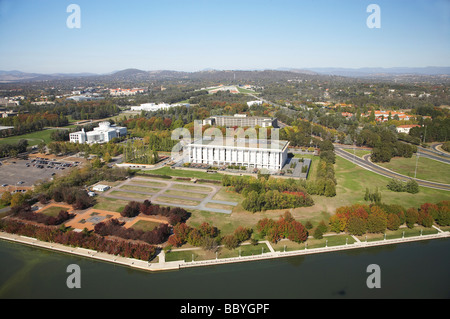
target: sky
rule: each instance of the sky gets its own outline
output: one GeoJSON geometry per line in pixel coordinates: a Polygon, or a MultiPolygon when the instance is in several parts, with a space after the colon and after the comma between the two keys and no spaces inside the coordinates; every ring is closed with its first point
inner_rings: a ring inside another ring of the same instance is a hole
{"type": "Polygon", "coordinates": [[[45,73],[107,73],[128,68],[136,68],[144,70],[172,70],[193,72],[209,68],[230,70],[333,67],[350,68],[373,67],[407,67],[450,66],[450,0],[242,0],[238,1],[232,0],[129,0],[125,1],[105,0],[0,0],[0,70],[45,73]],[[67,21],[74,11],[66,12],[71,3],[80,7],[80,28],[68,28],[67,21]],[[366,21],[373,12],[366,12],[369,4],[378,4],[380,28],[369,28],[366,21]]]}

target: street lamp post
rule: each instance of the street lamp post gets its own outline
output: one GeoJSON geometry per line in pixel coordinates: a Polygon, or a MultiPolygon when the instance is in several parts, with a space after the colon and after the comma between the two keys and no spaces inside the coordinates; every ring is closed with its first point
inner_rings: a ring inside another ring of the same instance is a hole
{"type": "Polygon", "coordinates": [[[419,150],[417,150],[416,155],[416,160],[415,171],[414,178],[416,179],[417,170],[419,155],[419,150]]]}

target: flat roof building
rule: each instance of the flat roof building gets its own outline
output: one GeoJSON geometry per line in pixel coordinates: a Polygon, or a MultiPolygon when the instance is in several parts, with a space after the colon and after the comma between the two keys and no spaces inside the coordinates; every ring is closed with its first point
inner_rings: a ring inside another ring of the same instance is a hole
{"type": "Polygon", "coordinates": [[[215,126],[234,127],[253,127],[257,126],[262,127],[272,127],[277,128],[278,126],[276,118],[260,117],[249,117],[245,114],[236,114],[233,116],[213,116],[203,120],[203,126],[208,124],[212,126],[217,125],[215,126]]]}
{"type": "Polygon", "coordinates": [[[271,170],[280,170],[286,162],[289,142],[277,140],[276,141],[259,139],[237,138],[232,137],[230,138],[206,139],[198,139],[186,146],[188,153],[189,162],[194,163],[216,165],[235,165],[244,166],[252,168],[265,168],[271,170]]]}
{"type": "Polygon", "coordinates": [[[162,103],[158,104],[152,103],[145,103],[138,106],[133,106],[131,107],[131,111],[149,111],[147,112],[157,111],[179,106],[185,106],[189,107],[190,105],[187,103],[182,103],[172,104],[162,103]]]}
{"type": "Polygon", "coordinates": [[[97,185],[92,188],[94,191],[98,191],[103,192],[109,190],[111,187],[107,185],[99,184],[97,185]]]}
{"type": "Polygon", "coordinates": [[[108,122],[101,122],[98,127],[94,128],[94,130],[89,132],[85,132],[83,128],[82,131],[71,133],[69,134],[70,142],[83,144],[86,143],[90,144],[95,143],[103,143],[108,142],[114,138],[119,137],[126,136],[127,132],[127,127],[119,127],[115,125],[112,125],[108,122]]]}

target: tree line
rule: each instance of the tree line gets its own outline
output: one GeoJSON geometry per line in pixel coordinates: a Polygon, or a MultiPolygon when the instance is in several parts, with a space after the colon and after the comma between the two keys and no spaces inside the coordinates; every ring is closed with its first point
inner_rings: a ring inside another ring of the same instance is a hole
{"type": "Polygon", "coordinates": [[[166,241],[171,232],[170,228],[167,224],[163,223],[156,227],[152,230],[146,231],[140,229],[136,229],[132,227],[128,228],[122,226],[126,223],[118,220],[118,219],[113,218],[105,222],[101,222],[96,224],[94,228],[95,233],[101,236],[113,236],[118,237],[129,240],[138,240],[154,245],[160,244],[166,241]]]}
{"type": "Polygon", "coordinates": [[[10,129],[0,130],[0,136],[1,138],[12,136],[19,135],[42,130],[46,127],[50,126],[55,127],[65,126],[69,124],[67,117],[60,115],[52,113],[44,112],[45,113],[22,114],[12,117],[0,118],[0,125],[7,126],[14,126],[10,129]]]}
{"type": "Polygon", "coordinates": [[[426,203],[421,205],[419,209],[413,208],[405,209],[403,206],[394,204],[391,205],[379,203],[369,205],[357,204],[341,207],[337,209],[335,214],[329,220],[330,229],[336,233],[345,232],[354,235],[362,235],[366,233],[383,233],[387,230],[398,230],[400,226],[405,224],[408,228],[413,228],[416,223],[425,227],[430,227],[435,223],[441,226],[450,226],[450,201],[441,201],[436,204],[426,203]]]}
{"type": "Polygon", "coordinates": [[[80,247],[110,254],[147,261],[151,260],[156,255],[157,251],[156,247],[147,243],[141,242],[134,242],[118,238],[111,239],[91,232],[84,231],[80,232],[76,232],[63,227],[56,228],[55,226],[42,225],[38,224],[32,224],[22,221],[16,220],[9,218],[4,218],[0,220],[0,230],[10,233],[35,238],[42,241],[56,243],[68,246],[76,247],[80,247]]]}
{"type": "Polygon", "coordinates": [[[168,244],[174,247],[179,247],[187,243],[196,247],[202,247],[207,250],[214,251],[218,251],[219,245],[223,245],[228,249],[233,249],[239,246],[243,242],[251,238],[253,230],[242,226],[237,227],[231,235],[220,236],[220,231],[215,227],[204,221],[200,226],[196,227],[189,226],[185,223],[179,223],[173,227],[173,233],[168,240],[168,244]]]}
{"type": "Polygon", "coordinates": [[[308,237],[308,231],[303,224],[295,220],[290,213],[286,211],[283,216],[282,216],[276,221],[266,218],[259,220],[256,227],[262,236],[266,236],[268,240],[276,244],[280,239],[285,238],[298,243],[301,243],[306,241],[308,237]]]}

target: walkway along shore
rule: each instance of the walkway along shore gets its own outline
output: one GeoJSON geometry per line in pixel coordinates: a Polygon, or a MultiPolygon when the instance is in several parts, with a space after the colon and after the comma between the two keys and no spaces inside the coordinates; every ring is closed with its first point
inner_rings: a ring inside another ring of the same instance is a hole
{"type": "Polygon", "coordinates": [[[113,263],[138,269],[148,271],[158,271],[177,270],[182,268],[207,266],[231,263],[262,260],[286,257],[340,251],[345,250],[404,243],[425,240],[445,238],[450,237],[450,232],[438,229],[438,233],[434,234],[415,236],[403,238],[389,239],[368,242],[356,240],[356,243],[336,246],[305,249],[286,252],[275,251],[268,241],[262,241],[269,247],[270,251],[259,255],[225,258],[214,259],[198,261],[183,261],[185,260],[166,262],[164,251],[161,251],[159,255],[159,262],[148,262],[131,258],[118,256],[78,247],[72,247],[54,243],[40,241],[34,238],[2,232],[0,232],[0,239],[32,246],[56,251],[113,263]]]}

